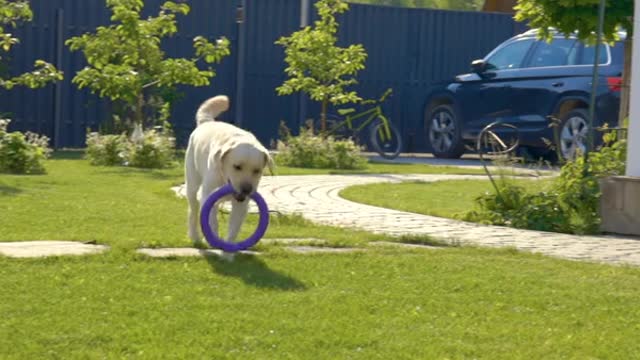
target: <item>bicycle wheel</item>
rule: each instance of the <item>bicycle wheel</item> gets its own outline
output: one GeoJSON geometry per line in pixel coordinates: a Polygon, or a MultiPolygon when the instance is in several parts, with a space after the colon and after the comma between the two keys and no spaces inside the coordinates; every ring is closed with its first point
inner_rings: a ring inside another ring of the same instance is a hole
{"type": "Polygon", "coordinates": [[[388,136],[384,126],[384,122],[380,120],[370,127],[370,141],[374,150],[384,158],[389,159],[394,159],[400,154],[403,144],[400,132],[391,122],[387,122],[389,126],[389,136],[388,136]]]}

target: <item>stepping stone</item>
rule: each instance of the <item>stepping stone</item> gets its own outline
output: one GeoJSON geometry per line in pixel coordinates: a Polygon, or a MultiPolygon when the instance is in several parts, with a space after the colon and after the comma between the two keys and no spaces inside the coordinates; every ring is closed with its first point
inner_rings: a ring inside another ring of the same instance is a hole
{"type": "MultiPolygon", "coordinates": [[[[233,256],[218,249],[208,249],[186,248],[142,248],[137,250],[135,252],[152,257],[162,258],[175,257],[191,257],[214,256],[226,259],[233,256]]],[[[247,255],[257,255],[260,253],[253,251],[240,251],[239,253],[247,255]]]]}
{"type": "Polygon", "coordinates": [[[438,250],[443,248],[446,246],[437,246],[421,244],[416,244],[397,242],[380,241],[376,241],[374,242],[370,242],[369,245],[374,246],[387,246],[407,248],[414,249],[421,249],[438,250]]]}
{"type": "Polygon", "coordinates": [[[353,248],[339,248],[325,247],[303,246],[288,246],[284,248],[293,252],[302,254],[319,253],[351,253],[356,252],[365,251],[365,249],[353,248]]]}
{"type": "Polygon", "coordinates": [[[284,245],[307,244],[311,243],[312,244],[325,244],[327,240],[315,238],[273,238],[271,239],[264,239],[260,240],[260,243],[267,244],[284,245]]]}
{"type": "Polygon", "coordinates": [[[16,258],[33,258],[53,256],[80,255],[98,254],[108,250],[109,247],[105,245],[99,245],[70,241],[26,241],[24,242],[0,242],[0,255],[16,258]]]}

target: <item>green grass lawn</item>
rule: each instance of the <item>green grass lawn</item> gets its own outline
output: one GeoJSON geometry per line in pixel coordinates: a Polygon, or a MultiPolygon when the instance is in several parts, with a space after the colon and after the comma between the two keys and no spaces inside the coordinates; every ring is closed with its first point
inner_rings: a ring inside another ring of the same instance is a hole
{"type": "MultiPolygon", "coordinates": [[[[356,202],[404,211],[441,217],[453,218],[475,207],[475,199],[484,193],[494,191],[490,181],[484,180],[462,180],[431,182],[408,182],[396,184],[376,184],[352,186],[341,191],[340,195],[345,198],[356,202]]],[[[523,179],[514,181],[532,191],[541,189],[549,185],[550,180],[543,180],[523,179]]]]}
{"type": "Polygon", "coordinates": [[[457,248],[440,250],[404,252],[380,249],[364,254],[323,255],[308,256],[277,253],[241,258],[232,263],[212,259],[155,260],[124,254],[40,260],[13,260],[0,258],[0,315],[0,357],[4,359],[73,358],[97,358],[320,359],[424,359],[447,358],[525,359],[574,358],[630,359],[639,353],[640,311],[636,305],[640,294],[640,270],[563,261],[505,251],[457,248]]]}
{"type": "MultiPolygon", "coordinates": [[[[0,239],[9,241],[42,239],[95,240],[113,247],[103,255],[38,259],[0,259],[0,359],[188,358],[231,359],[396,359],[471,358],[504,359],[524,358],[629,359],[639,353],[640,311],[636,305],[640,294],[640,269],[566,261],[507,250],[454,247],[435,250],[402,250],[374,247],[363,253],[310,255],[290,254],[277,245],[260,245],[261,256],[239,256],[233,263],[213,258],[152,259],[135,253],[132,249],[145,245],[189,246],[185,233],[186,201],[175,198],[169,187],[182,181],[181,169],[154,171],[92,167],[83,160],[59,158],[48,163],[48,176],[0,176],[0,239]]],[[[363,232],[317,226],[288,215],[272,222],[267,237],[320,237],[334,244],[364,247],[366,242],[384,238],[363,232]]]]}
{"type": "Polygon", "coordinates": [[[424,164],[394,164],[374,162],[370,162],[367,169],[361,170],[342,170],[320,169],[295,168],[291,167],[279,166],[276,169],[276,175],[306,175],[329,174],[418,174],[469,174],[467,175],[486,174],[482,169],[473,167],[471,168],[447,166],[440,166],[424,164]]]}
{"type": "MultiPolygon", "coordinates": [[[[183,182],[183,169],[179,167],[163,170],[145,170],[117,167],[93,167],[73,153],[63,153],[47,163],[48,174],[44,176],[26,176],[0,175],[0,241],[31,240],[64,240],[95,241],[117,247],[132,248],[143,246],[190,246],[191,242],[186,235],[186,200],[177,198],[170,188],[183,182]]],[[[361,243],[371,235],[364,232],[348,233],[341,229],[314,225],[296,216],[275,216],[265,237],[313,237],[321,231],[333,245],[361,243]]],[[[257,216],[250,216],[241,236],[245,237],[256,228],[257,216]]],[[[228,216],[221,215],[221,228],[226,231],[228,216]]]]}

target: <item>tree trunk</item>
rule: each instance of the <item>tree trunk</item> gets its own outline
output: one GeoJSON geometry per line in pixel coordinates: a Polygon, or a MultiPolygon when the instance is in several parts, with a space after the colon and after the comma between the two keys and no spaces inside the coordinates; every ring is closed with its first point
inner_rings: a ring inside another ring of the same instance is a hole
{"type": "Polygon", "coordinates": [[[496,12],[513,13],[515,12],[513,8],[517,4],[517,0],[485,0],[484,4],[481,11],[490,12],[496,12]]]}
{"type": "Polygon", "coordinates": [[[633,43],[631,37],[627,37],[624,43],[624,64],[622,80],[621,97],[620,108],[619,112],[618,125],[620,127],[624,126],[625,120],[628,116],[629,112],[630,93],[631,70],[633,43]]]}
{"type": "Polygon", "coordinates": [[[321,117],[321,132],[323,135],[326,131],[326,119],[328,103],[329,98],[325,97],[322,102],[321,117]]]}
{"type": "Polygon", "coordinates": [[[138,96],[136,104],[135,113],[135,118],[134,120],[136,124],[138,124],[143,125],[144,117],[143,111],[144,103],[144,94],[140,93],[138,96]]]}

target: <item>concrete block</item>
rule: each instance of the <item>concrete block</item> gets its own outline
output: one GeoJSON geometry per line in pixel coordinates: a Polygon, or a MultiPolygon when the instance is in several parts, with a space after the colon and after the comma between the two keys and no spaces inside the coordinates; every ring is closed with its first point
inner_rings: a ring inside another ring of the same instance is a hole
{"type": "Polygon", "coordinates": [[[600,180],[601,197],[600,202],[600,214],[602,219],[601,230],[605,232],[633,235],[640,235],[640,177],[615,176],[600,180]]]}

